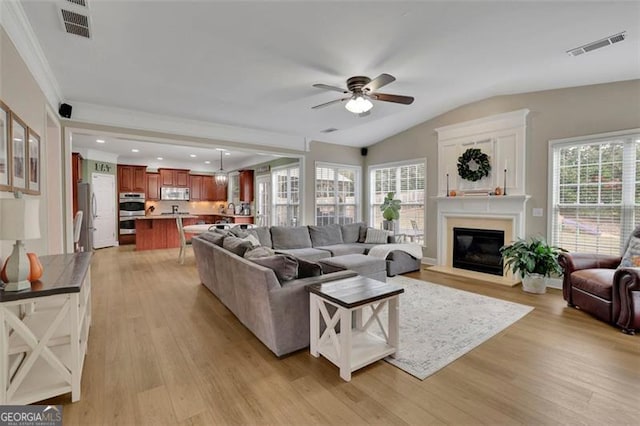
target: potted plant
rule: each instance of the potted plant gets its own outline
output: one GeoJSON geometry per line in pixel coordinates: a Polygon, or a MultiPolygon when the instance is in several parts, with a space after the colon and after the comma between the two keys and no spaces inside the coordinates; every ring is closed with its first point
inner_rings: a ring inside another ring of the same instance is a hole
{"type": "Polygon", "coordinates": [[[534,237],[528,240],[519,239],[511,244],[504,246],[499,250],[504,260],[504,266],[511,269],[514,274],[519,273],[522,279],[523,289],[526,292],[542,294],[546,292],[546,288],[548,280],[551,274],[561,274],[562,270],[558,262],[558,256],[567,250],[554,246],[548,245],[544,239],[540,237],[534,237]]]}
{"type": "Polygon", "coordinates": [[[383,201],[383,203],[380,208],[384,219],[383,224],[383,229],[393,231],[397,233],[398,230],[396,229],[399,218],[401,206],[401,200],[394,198],[395,192],[388,192],[383,201]]]}

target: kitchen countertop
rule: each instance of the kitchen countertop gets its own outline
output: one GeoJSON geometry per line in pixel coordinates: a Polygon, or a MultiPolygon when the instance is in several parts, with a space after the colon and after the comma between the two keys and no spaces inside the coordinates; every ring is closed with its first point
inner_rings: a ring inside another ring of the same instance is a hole
{"type": "Polygon", "coordinates": [[[156,214],[141,216],[132,217],[132,219],[148,220],[157,219],[176,219],[177,217],[186,218],[199,218],[203,216],[217,216],[235,218],[244,218],[253,217],[253,215],[239,215],[220,213],[201,213],[199,214],[165,214],[167,215],[156,214]]]}

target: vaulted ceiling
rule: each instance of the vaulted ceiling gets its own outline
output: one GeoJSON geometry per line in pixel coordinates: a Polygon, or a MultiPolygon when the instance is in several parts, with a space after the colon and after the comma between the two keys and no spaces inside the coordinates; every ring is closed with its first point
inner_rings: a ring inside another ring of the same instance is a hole
{"type": "Polygon", "coordinates": [[[296,141],[317,140],[354,146],[367,146],[458,106],[491,96],[640,78],[640,2],[481,2],[370,2],[244,1],[240,2],[170,1],[88,1],[91,39],[65,33],[60,17],[59,6],[72,7],[69,0],[53,1],[22,1],[23,7],[63,95],[80,116],[93,109],[104,111],[116,108],[201,123],[220,124],[243,140],[243,132],[266,133],[295,149],[305,146],[296,141]],[[316,83],[344,86],[346,78],[355,75],[374,77],[383,72],[394,75],[398,80],[384,88],[384,92],[415,96],[415,102],[409,106],[377,102],[368,117],[359,117],[346,111],[341,104],[314,111],[310,107],[340,97],[339,93],[322,91],[311,86],[316,83]],[[573,58],[565,51],[625,30],[628,40],[573,58]],[[337,128],[333,133],[322,133],[326,128],[337,128]]]}

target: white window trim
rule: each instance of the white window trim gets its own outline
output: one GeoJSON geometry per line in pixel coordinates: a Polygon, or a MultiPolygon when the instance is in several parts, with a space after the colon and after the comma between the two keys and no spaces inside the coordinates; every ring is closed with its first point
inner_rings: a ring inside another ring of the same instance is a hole
{"type": "Polygon", "coordinates": [[[299,200],[298,205],[300,214],[297,222],[297,226],[301,226],[306,224],[304,207],[305,203],[304,190],[304,160],[299,159],[298,163],[291,163],[271,168],[271,183],[272,189],[271,198],[271,222],[268,226],[272,226],[275,213],[275,198],[273,192],[276,189],[273,181],[273,172],[276,171],[293,168],[297,166],[299,169],[299,200]]]}
{"type": "MultiPolygon", "coordinates": [[[[547,189],[547,241],[552,241],[553,221],[554,189],[556,183],[554,180],[554,151],[565,146],[571,146],[581,142],[584,144],[595,144],[615,138],[631,138],[640,135],[640,128],[635,128],[631,129],[582,136],[558,139],[551,139],[548,143],[548,182],[547,189]]],[[[624,244],[625,236],[621,234],[621,244],[624,244]]]]}
{"type": "MultiPolygon", "coordinates": [[[[373,164],[368,166],[367,171],[368,192],[369,196],[368,203],[368,222],[372,221],[373,213],[373,202],[372,204],[374,188],[371,175],[374,170],[392,167],[398,167],[408,165],[413,165],[421,163],[424,165],[425,171],[424,200],[424,216],[422,225],[422,229],[424,234],[424,240],[426,243],[427,229],[427,211],[428,189],[427,191],[428,186],[427,175],[428,171],[427,166],[427,157],[419,157],[421,158],[384,163],[373,164]]],[[[374,226],[370,223],[369,226],[374,226]]]]}
{"type": "Polygon", "coordinates": [[[362,166],[346,164],[315,161],[314,168],[314,203],[313,220],[315,225],[317,220],[316,213],[318,208],[317,199],[317,167],[334,168],[341,168],[354,170],[356,175],[355,194],[356,215],[355,222],[362,222],[362,213],[363,209],[362,200],[362,166]]]}

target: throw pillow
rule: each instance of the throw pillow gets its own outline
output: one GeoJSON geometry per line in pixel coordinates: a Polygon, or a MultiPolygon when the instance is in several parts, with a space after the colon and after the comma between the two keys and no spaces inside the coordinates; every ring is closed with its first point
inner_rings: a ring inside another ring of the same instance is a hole
{"type": "Polygon", "coordinates": [[[366,239],[366,235],[368,228],[365,223],[360,226],[358,242],[360,243],[364,243],[366,239]]]}
{"type": "Polygon", "coordinates": [[[370,244],[386,244],[388,239],[389,232],[384,230],[380,230],[372,228],[368,228],[366,235],[365,243],[370,244]]]}
{"type": "Polygon", "coordinates": [[[260,242],[262,246],[272,247],[271,233],[269,227],[258,227],[252,228],[247,230],[248,233],[257,237],[260,242]]]}
{"type": "MultiPolygon", "coordinates": [[[[341,226],[342,237],[343,243],[355,243],[359,242],[360,232],[361,227],[364,226],[366,230],[366,224],[361,222],[357,223],[354,223],[341,226]]],[[[363,242],[366,235],[364,235],[362,241],[363,242]]]]}
{"type": "Polygon", "coordinates": [[[228,232],[234,235],[239,238],[245,238],[248,234],[247,230],[242,229],[239,227],[233,227],[228,230],[228,232]]]}
{"type": "Polygon", "coordinates": [[[225,236],[219,233],[215,232],[206,232],[201,234],[196,238],[199,238],[203,240],[208,241],[219,246],[222,246],[225,236]]]}
{"type": "Polygon", "coordinates": [[[251,243],[249,242],[233,236],[227,236],[223,241],[223,248],[241,257],[243,257],[246,251],[252,247],[251,243]]]}
{"type": "Polygon", "coordinates": [[[640,238],[633,236],[629,240],[628,245],[621,262],[620,267],[640,267],[640,238]]]}
{"type": "Polygon", "coordinates": [[[343,242],[341,227],[339,224],[329,224],[331,225],[317,226],[310,225],[308,228],[313,247],[319,247],[340,244],[344,243],[343,242]]]}
{"type": "Polygon", "coordinates": [[[262,266],[272,269],[280,283],[295,279],[298,274],[298,262],[294,257],[280,254],[281,255],[276,255],[267,257],[253,258],[251,261],[262,266]]]}
{"type": "Polygon", "coordinates": [[[245,241],[249,241],[251,243],[252,247],[257,247],[261,245],[259,240],[256,236],[247,234],[246,236],[241,238],[241,239],[245,241]]]}
{"type": "Polygon", "coordinates": [[[262,257],[274,256],[276,254],[275,253],[271,248],[263,246],[258,246],[253,248],[246,251],[244,255],[245,259],[252,259],[262,257]]]}

